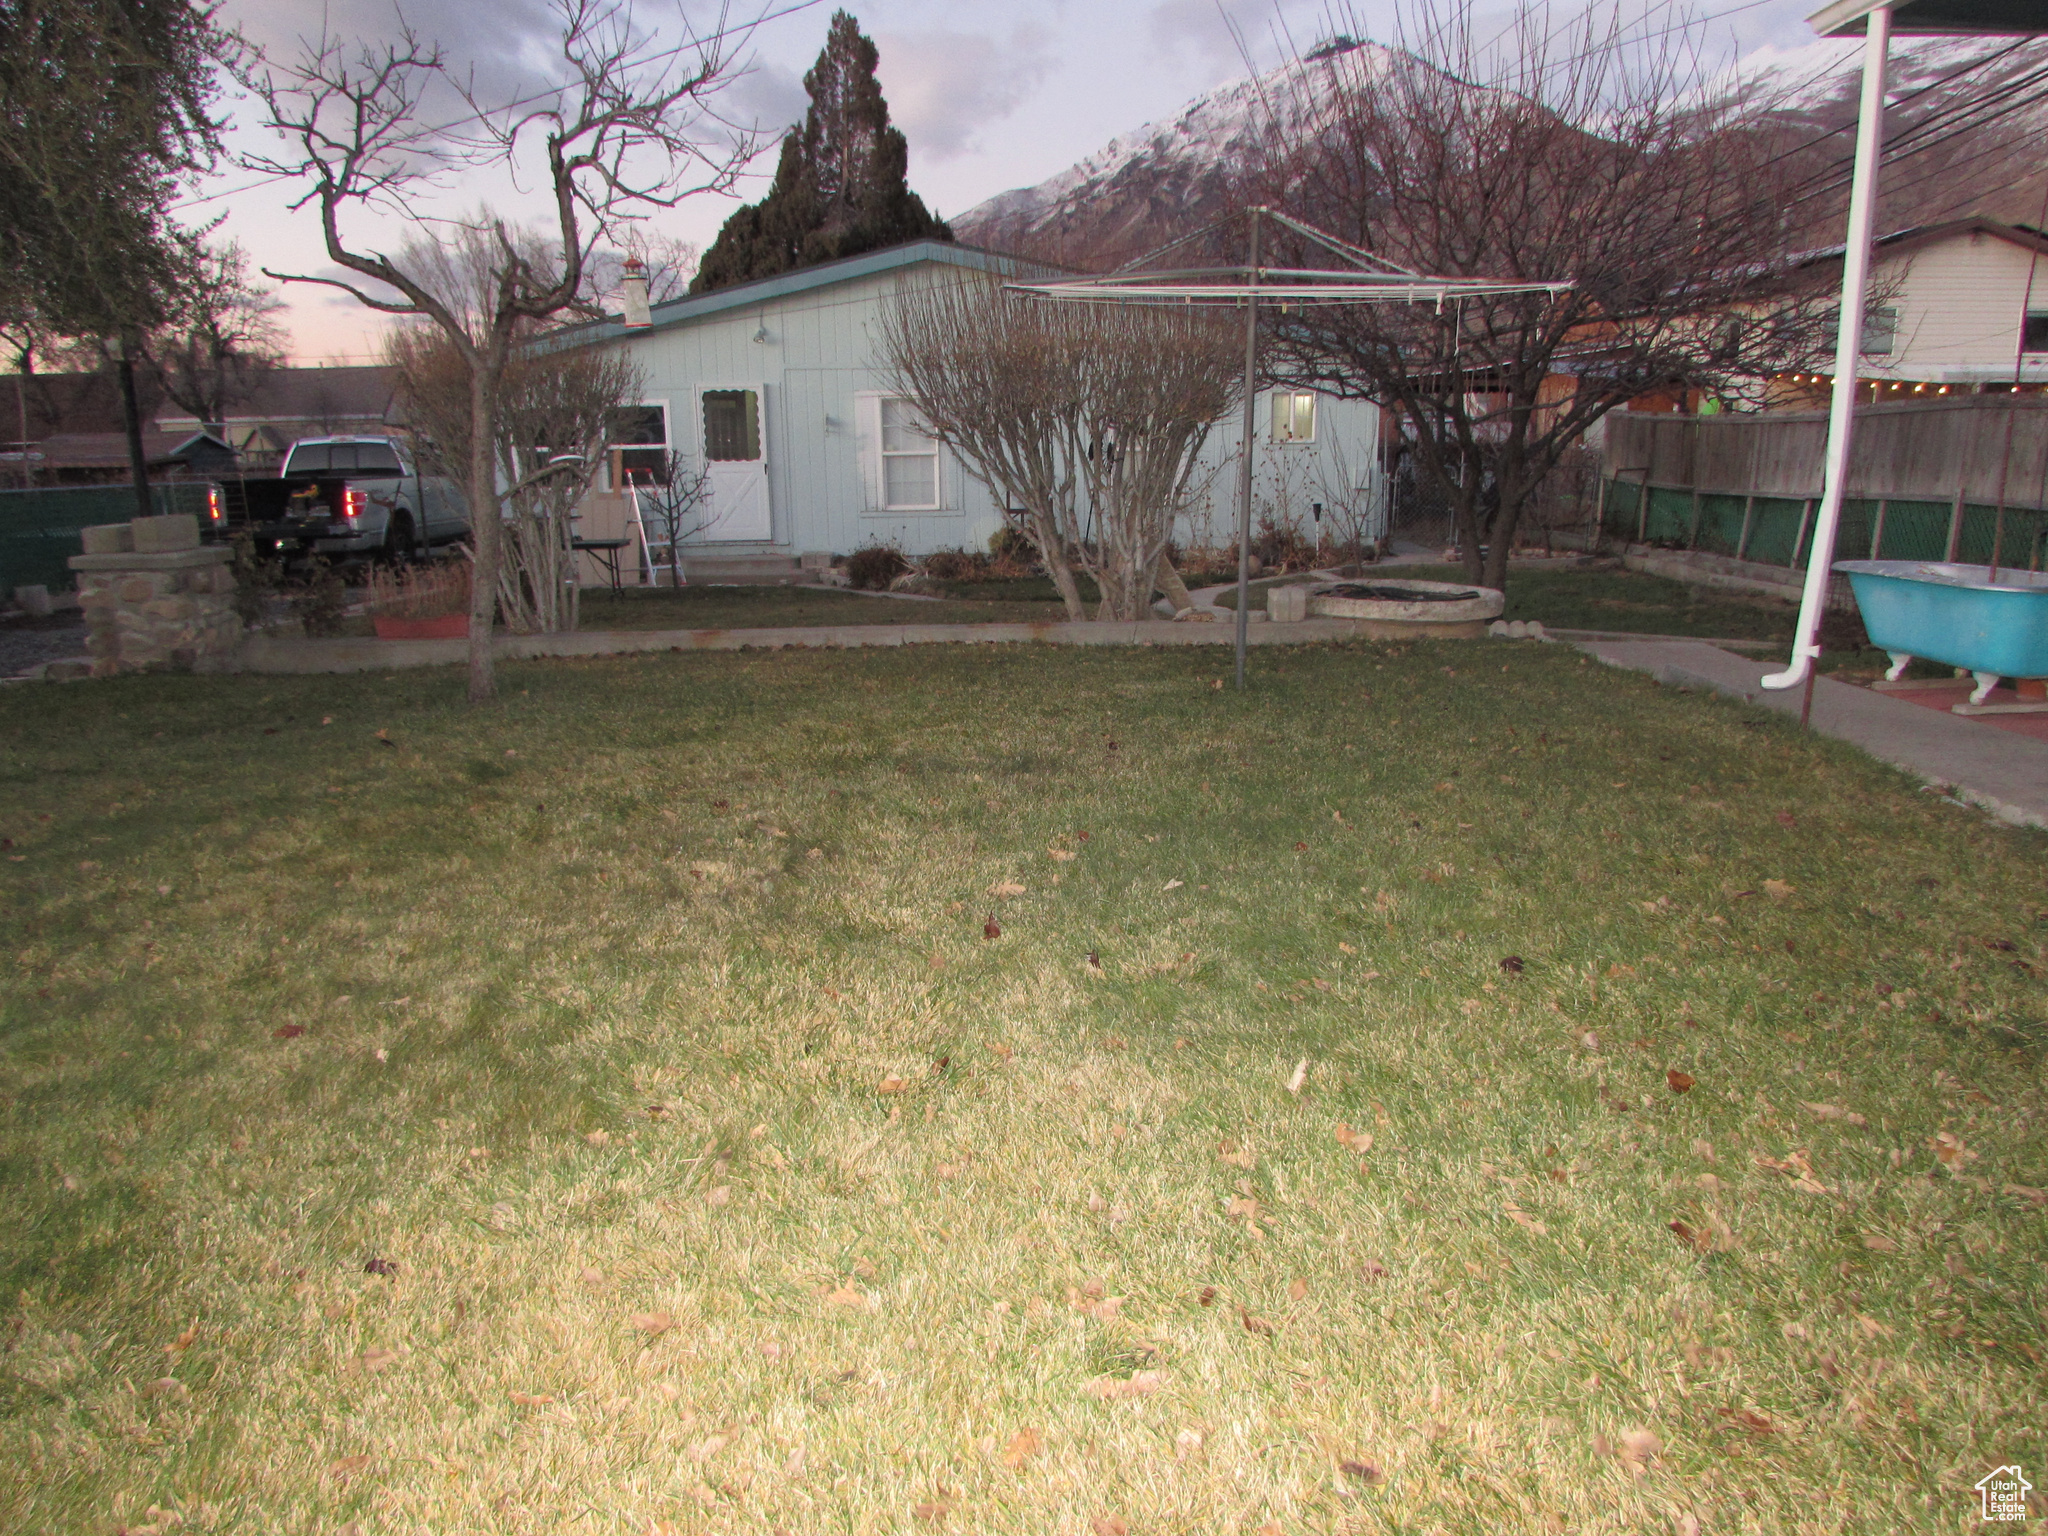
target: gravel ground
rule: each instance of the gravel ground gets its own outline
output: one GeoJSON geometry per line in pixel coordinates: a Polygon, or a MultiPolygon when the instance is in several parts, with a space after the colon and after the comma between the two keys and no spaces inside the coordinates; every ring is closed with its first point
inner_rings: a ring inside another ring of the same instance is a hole
{"type": "Polygon", "coordinates": [[[82,615],[76,610],[58,612],[45,617],[18,617],[0,621],[0,678],[14,677],[51,660],[83,655],[85,651],[86,626],[82,615]]]}

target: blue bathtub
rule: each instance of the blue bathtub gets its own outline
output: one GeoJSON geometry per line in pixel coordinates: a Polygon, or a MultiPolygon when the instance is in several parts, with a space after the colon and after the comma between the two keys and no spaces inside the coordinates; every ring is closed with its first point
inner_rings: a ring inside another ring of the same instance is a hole
{"type": "Polygon", "coordinates": [[[1893,664],[1886,676],[1895,681],[1915,657],[1969,670],[1978,680],[1970,702],[1980,704],[2001,678],[2048,678],[2048,573],[2001,569],[1994,584],[1986,566],[1897,560],[1836,562],[1833,569],[1848,576],[1870,641],[1890,653],[1893,664]]]}

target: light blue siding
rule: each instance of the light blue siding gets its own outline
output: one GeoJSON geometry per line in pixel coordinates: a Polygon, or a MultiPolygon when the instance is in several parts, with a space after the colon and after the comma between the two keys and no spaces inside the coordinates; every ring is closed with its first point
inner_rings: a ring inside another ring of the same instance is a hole
{"type": "MultiPolygon", "coordinates": [[[[879,338],[884,303],[902,281],[923,276],[934,258],[884,253],[827,271],[802,274],[738,289],[656,308],[654,329],[631,332],[610,323],[587,332],[593,341],[623,348],[643,374],[642,400],[668,405],[672,446],[687,459],[701,454],[698,391],[726,387],[762,387],[772,537],[765,543],[720,543],[705,552],[738,555],[826,550],[844,554],[868,542],[895,542],[912,556],[950,547],[984,548],[1002,520],[991,492],[944,454],[941,461],[941,508],[935,512],[871,512],[862,456],[862,397],[889,389],[879,338]]],[[[1379,413],[1371,404],[1321,399],[1314,444],[1270,444],[1270,407],[1260,399],[1254,522],[1263,510],[1312,528],[1311,505],[1332,502],[1334,487],[1377,494],[1379,413]]],[[[1204,453],[1205,499],[1179,532],[1183,542],[1235,542],[1238,423],[1234,416],[1216,428],[1204,453]]]]}

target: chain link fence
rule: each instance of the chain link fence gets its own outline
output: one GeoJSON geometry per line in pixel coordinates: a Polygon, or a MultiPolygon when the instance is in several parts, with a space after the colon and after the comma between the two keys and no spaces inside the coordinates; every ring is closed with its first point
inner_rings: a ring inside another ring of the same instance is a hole
{"type": "MultiPolygon", "coordinates": [[[[73,584],[67,558],[82,553],[81,530],[94,525],[126,522],[135,516],[135,491],[131,484],[0,490],[0,595],[10,594],[17,585],[42,585],[53,591],[68,590],[73,584]]],[[[158,515],[182,512],[205,516],[206,484],[185,482],[151,486],[152,500],[158,515]]]]}

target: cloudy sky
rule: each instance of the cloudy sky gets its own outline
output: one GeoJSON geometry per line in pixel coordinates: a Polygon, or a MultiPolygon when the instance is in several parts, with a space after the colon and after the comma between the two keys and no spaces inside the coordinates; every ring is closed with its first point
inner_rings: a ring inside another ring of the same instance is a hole
{"type": "MultiPolygon", "coordinates": [[[[912,185],[941,216],[957,214],[999,191],[1044,180],[1131,128],[1174,113],[1190,98],[1246,73],[1246,59],[1264,69],[1338,31],[1393,42],[1413,8],[1376,0],[1049,0],[1029,7],[997,0],[858,0],[851,8],[881,51],[880,74],[894,118],[910,141],[912,185]]],[[[489,94],[514,96],[547,80],[557,15],[547,0],[406,0],[403,19],[489,94]]],[[[727,25],[779,11],[750,32],[740,52],[746,66],[720,100],[722,113],[774,135],[801,116],[807,101],[800,81],[820,48],[834,6],[786,0],[735,1],[727,25]]],[[[224,214],[224,231],[272,270],[324,271],[317,221],[286,207],[304,188],[244,171],[223,170],[183,212],[191,220],[224,214]]],[[[227,13],[251,41],[286,61],[324,24],[335,37],[376,42],[397,36],[402,9],[387,0],[228,0],[227,13]]],[[[287,291],[289,329],[300,360],[369,361],[375,354],[382,325],[351,298],[297,287],[287,291]]],[[[1732,55],[1811,42],[1802,18],[1819,0],[1704,0],[1711,46],[1732,55]]],[[[474,175],[428,193],[420,205],[426,217],[456,214],[486,202],[530,218],[543,211],[527,185],[474,175]]],[[[658,217],[656,227],[674,237],[707,245],[736,200],[706,195],[658,217]]],[[[639,0],[634,14],[643,29],[680,41],[679,14],[705,33],[718,27],[716,10],[692,0],[639,0]]],[[[255,102],[238,97],[228,102],[241,150],[274,148],[255,102]]],[[[1620,0],[1637,31],[1655,31],[1684,12],[1652,0],[1620,0]]],[[[392,245],[405,235],[395,221],[365,218],[352,231],[366,246],[392,245]]],[[[772,149],[740,192],[744,201],[760,196],[773,165],[772,149]]],[[[1579,0],[1554,0],[1560,18],[1577,13],[1579,0]]]]}

